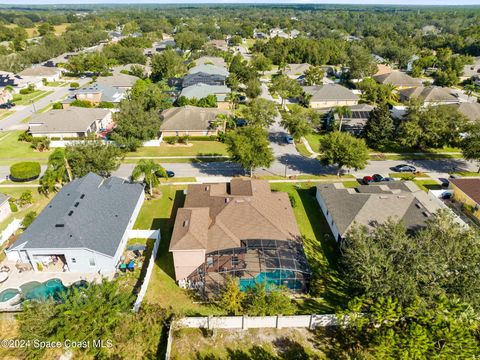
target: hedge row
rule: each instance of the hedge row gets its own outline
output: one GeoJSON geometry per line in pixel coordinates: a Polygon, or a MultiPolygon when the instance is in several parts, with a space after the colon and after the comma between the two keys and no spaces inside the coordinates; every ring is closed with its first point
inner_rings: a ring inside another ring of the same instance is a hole
{"type": "Polygon", "coordinates": [[[10,168],[10,179],[14,181],[31,181],[36,179],[40,176],[41,168],[40,163],[36,162],[23,162],[14,164],[10,168]]]}

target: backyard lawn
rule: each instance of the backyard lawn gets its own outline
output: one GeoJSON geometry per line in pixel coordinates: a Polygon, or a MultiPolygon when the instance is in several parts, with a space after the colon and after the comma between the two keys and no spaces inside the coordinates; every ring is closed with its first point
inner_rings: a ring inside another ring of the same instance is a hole
{"type": "Polygon", "coordinates": [[[30,146],[30,143],[22,142],[18,141],[18,136],[23,131],[12,131],[10,132],[0,132],[0,165],[10,165],[16,162],[27,161],[37,161],[41,162],[46,163],[49,155],[49,151],[43,152],[34,151],[30,146]]]}
{"type": "Polygon", "coordinates": [[[228,155],[226,149],[226,145],[217,141],[190,141],[190,146],[180,145],[169,145],[163,142],[159,147],[144,147],[140,148],[135,152],[131,152],[126,154],[127,157],[145,157],[168,156],[184,156],[217,155],[228,155]]]}

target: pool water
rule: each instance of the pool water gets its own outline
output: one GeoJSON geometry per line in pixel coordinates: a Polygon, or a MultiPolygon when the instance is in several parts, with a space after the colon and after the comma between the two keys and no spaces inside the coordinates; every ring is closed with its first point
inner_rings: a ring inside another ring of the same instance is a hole
{"type": "Polygon", "coordinates": [[[6,289],[0,293],[0,302],[5,302],[12,299],[13,298],[20,293],[17,289],[6,289]]]}
{"type": "Polygon", "coordinates": [[[63,284],[60,279],[52,279],[43,283],[35,282],[30,282],[20,286],[25,299],[28,300],[38,299],[41,300],[45,300],[52,297],[55,301],[59,299],[61,293],[66,291],[68,289],[63,284]]]}
{"type": "Polygon", "coordinates": [[[302,290],[302,283],[295,279],[295,275],[293,271],[285,270],[276,270],[269,272],[263,272],[259,273],[256,277],[248,279],[240,279],[239,285],[240,291],[245,291],[249,288],[254,287],[256,283],[265,283],[267,290],[272,286],[285,286],[292,290],[302,290]]]}

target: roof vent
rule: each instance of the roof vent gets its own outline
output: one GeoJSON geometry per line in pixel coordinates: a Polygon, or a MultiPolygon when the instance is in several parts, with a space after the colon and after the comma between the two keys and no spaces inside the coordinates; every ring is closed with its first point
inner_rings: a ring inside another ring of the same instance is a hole
{"type": "Polygon", "coordinates": [[[419,203],[416,203],[415,206],[420,209],[424,207],[419,203]]]}
{"type": "Polygon", "coordinates": [[[209,186],[205,186],[205,191],[208,191],[209,190],[209,186]]]}
{"type": "Polygon", "coordinates": [[[384,194],[382,197],[382,195],[378,197],[381,199],[388,199],[389,197],[388,196],[384,196],[384,194]]]}
{"type": "Polygon", "coordinates": [[[423,211],[422,213],[425,217],[429,218],[427,217],[430,217],[430,213],[426,211],[423,211]]]}
{"type": "Polygon", "coordinates": [[[55,227],[60,228],[65,226],[65,224],[55,224],[55,227]]]}
{"type": "Polygon", "coordinates": [[[229,203],[230,199],[229,198],[225,198],[225,203],[229,203]]]}
{"type": "Polygon", "coordinates": [[[72,216],[72,215],[74,211],[72,209],[68,214],[68,216],[72,216]]]}
{"type": "Polygon", "coordinates": [[[81,194],[80,199],[83,199],[85,196],[85,194],[81,194]]]}
{"type": "Polygon", "coordinates": [[[183,227],[187,227],[189,223],[188,219],[186,220],[184,220],[183,223],[183,227]]]}

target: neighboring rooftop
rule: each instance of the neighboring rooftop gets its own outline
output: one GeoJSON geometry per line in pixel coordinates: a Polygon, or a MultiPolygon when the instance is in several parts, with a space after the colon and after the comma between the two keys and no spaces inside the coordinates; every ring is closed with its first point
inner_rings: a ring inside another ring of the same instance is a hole
{"type": "Polygon", "coordinates": [[[455,106],[459,112],[466,116],[470,121],[480,121],[480,103],[461,102],[461,103],[451,105],[451,106],[455,106]]]}
{"type": "Polygon", "coordinates": [[[211,75],[221,75],[226,77],[229,75],[229,71],[224,67],[221,67],[210,64],[202,64],[204,65],[199,65],[195,66],[190,69],[189,70],[189,74],[202,73],[208,74],[211,75]]]}
{"type": "Polygon", "coordinates": [[[403,72],[397,71],[392,71],[392,72],[379,75],[375,75],[373,78],[378,82],[384,84],[389,84],[393,85],[397,87],[410,87],[421,86],[422,84],[421,80],[414,78],[403,72]]]}
{"type": "Polygon", "coordinates": [[[224,85],[208,85],[201,83],[186,87],[181,91],[180,96],[184,96],[189,99],[195,98],[200,99],[212,94],[217,96],[218,101],[225,101],[226,95],[231,92],[228,87],[224,85]]]}
{"type": "Polygon", "coordinates": [[[428,103],[454,103],[459,101],[457,97],[453,96],[450,89],[442,87],[434,86],[423,87],[422,85],[418,87],[409,88],[400,90],[400,94],[403,98],[408,99],[414,99],[419,98],[428,103]]]}
{"type": "Polygon", "coordinates": [[[451,183],[455,185],[455,186],[469,197],[478,204],[480,204],[480,178],[462,178],[460,179],[450,179],[451,183]]]}
{"type": "Polygon", "coordinates": [[[311,101],[324,101],[333,100],[331,101],[340,100],[357,100],[360,98],[347,88],[337,84],[322,84],[324,85],[308,86],[304,86],[303,88],[306,93],[311,95],[311,101]]]}
{"type": "Polygon", "coordinates": [[[143,185],[128,183],[122,179],[115,177],[105,179],[93,173],[89,174],[79,179],[76,179],[64,186],[10,248],[10,249],[74,249],[78,248],[89,249],[113,257],[116,253],[143,191],[143,185]]]}
{"type": "Polygon", "coordinates": [[[194,60],[196,66],[207,65],[212,65],[217,67],[221,67],[225,68],[227,65],[224,59],[220,57],[204,56],[194,60]]]}
{"type": "Polygon", "coordinates": [[[117,73],[112,76],[98,77],[97,79],[97,83],[113,87],[131,88],[135,84],[137,80],[139,80],[140,79],[135,76],[129,75],[127,74],[117,73]]]}
{"type": "Polygon", "coordinates": [[[299,64],[288,64],[286,67],[286,69],[285,74],[288,76],[299,76],[305,73],[305,71],[309,69],[310,65],[307,63],[303,63],[299,64]]]}
{"type": "Polygon", "coordinates": [[[463,77],[470,78],[476,76],[480,76],[480,57],[475,57],[472,64],[468,64],[464,66],[463,71],[463,77]]]}
{"type": "Polygon", "coordinates": [[[85,132],[96,120],[101,120],[111,112],[112,110],[97,108],[70,107],[66,109],[50,110],[44,113],[40,113],[34,114],[29,122],[30,130],[35,133],[40,133],[85,132]]]}
{"type": "Polygon", "coordinates": [[[126,91],[125,89],[113,87],[108,85],[102,84],[96,82],[94,83],[76,90],[73,93],[74,97],[77,94],[94,94],[98,93],[101,94],[101,101],[106,102],[118,103],[125,97],[126,91]]]}
{"type": "Polygon", "coordinates": [[[214,122],[219,114],[228,114],[228,111],[214,108],[204,108],[192,106],[185,106],[181,107],[173,107],[162,112],[161,116],[163,120],[160,130],[164,131],[195,130],[207,130],[211,127],[211,123],[214,122]]]}
{"type": "Polygon", "coordinates": [[[425,225],[427,220],[435,213],[444,206],[438,199],[430,196],[425,192],[421,190],[411,181],[404,182],[397,181],[383,183],[376,185],[360,185],[354,188],[345,188],[342,183],[322,184],[317,185],[317,189],[334,221],[340,234],[343,238],[353,224],[364,225],[370,227],[383,223],[390,218],[400,221],[411,231],[416,231],[425,225]]]}
{"type": "Polygon", "coordinates": [[[10,197],[9,196],[2,193],[0,193],[0,205],[2,205],[9,200],[10,197]]]}
{"type": "Polygon", "coordinates": [[[17,74],[23,77],[35,77],[50,76],[54,76],[60,74],[60,70],[57,68],[40,65],[36,65],[36,66],[31,67],[24,70],[17,74]]]}

